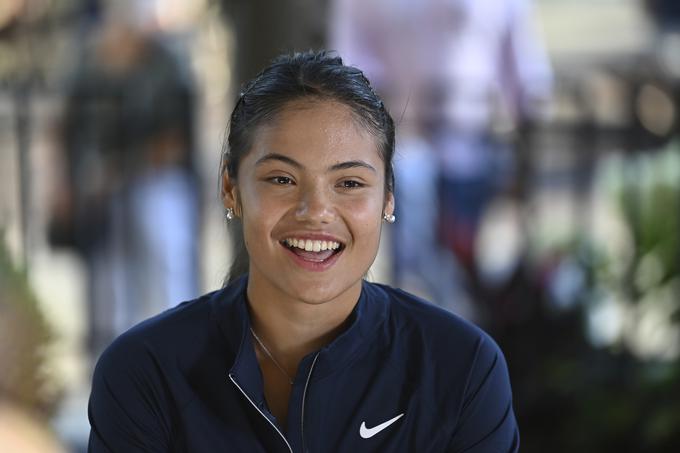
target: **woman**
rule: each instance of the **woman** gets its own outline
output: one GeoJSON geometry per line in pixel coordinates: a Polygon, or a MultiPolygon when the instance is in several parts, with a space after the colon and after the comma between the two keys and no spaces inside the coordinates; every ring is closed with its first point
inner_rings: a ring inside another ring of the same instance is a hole
{"type": "Polygon", "coordinates": [[[248,262],[238,259],[226,288],[181,305],[143,323],[118,338],[102,356],[95,370],[90,408],[90,452],[179,451],[202,452],[395,452],[517,452],[518,436],[506,366],[499,348],[485,333],[457,317],[399,290],[362,280],[376,256],[383,222],[394,222],[393,172],[394,128],[391,118],[361,72],[324,52],[282,56],[250,83],[233,110],[222,172],[222,195],[228,222],[241,222],[248,262]]]}

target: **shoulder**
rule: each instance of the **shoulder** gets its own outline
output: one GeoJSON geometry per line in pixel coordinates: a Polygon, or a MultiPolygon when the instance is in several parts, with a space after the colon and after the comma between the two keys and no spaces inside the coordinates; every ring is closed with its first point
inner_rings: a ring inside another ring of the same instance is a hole
{"type": "Polygon", "coordinates": [[[488,334],[475,324],[461,317],[430,302],[403,290],[385,285],[370,283],[369,287],[374,296],[385,299],[388,304],[388,321],[393,328],[397,328],[405,334],[421,336],[430,342],[448,345],[456,345],[457,350],[472,348],[473,349],[481,348],[482,352],[493,353],[500,352],[497,344],[488,334]]]}
{"type": "Polygon", "coordinates": [[[191,399],[191,393],[182,386],[182,375],[191,364],[189,357],[198,355],[205,337],[205,326],[209,319],[211,294],[195,300],[184,303],[137,325],[118,337],[100,356],[94,371],[88,409],[88,414],[91,426],[90,449],[94,451],[104,450],[103,444],[107,446],[106,451],[166,451],[172,437],[174,415],[178,405],[183,405],[191,399]]]}
{"type": "Polygon", "coordinates": [[[136,325],[116,338],[102,353],[95,368],[95,375],[99,373],[109,374],[119,372],[123,367],[127,370],[138,369],[148,369],[170,362],[179,367],[184,367],[204,349],[208,343],[214,342],[214,336],[217,330],[216,311],[225,300],[225,290],[219,290],[204,295],[196,299],[184,302],[136,325]]]}
{"type": "Polygon", "coordinates": [[[417,375],[427,375],[441,382],[457,385],[446,385],[450,389],[455,387],[459,392],[469,392],[492,371],[507,380],[507,366],[502,352],[495,340],[481,328],[457,315],[405,291],[384,285],[370,284],[370,290],[375,298],[381,298],[387,302],[387,313],[384,334],[391,350],[398,352],[398,356],[407,361],[410,368],[419,370],[417,375]]]}
{"type": "Polygon", "coordinates": [[[418,401],[425,406],[445,436],[449,436],[450,451],[517,451],[518,433],[512,405],[512,394],[505,359],[497,343],[484,331],[472,323],[427,301],[401,290],[378,284],[367,284],[366,289],[369,302],[385,310],[384,322],[377,330],[382,334],[380,355],[389,361],[391,376],[405,376],[410,388],[418,393],[418,401]]]}
{"type": "Polygon", "coordinates": [[[219,290],[208,293],[196,299],[182,303],[177,306],[140,323],[119,336],[103,353],[99,359],[97,368],[115,368],[121,363],[127,366],[148,367],[152,365],[172,364],[173,368],[186,369],[207,354],[223,355],[223,349],[228,347],[233,349],[238,342],[237,331],[245,310],[242,302],[247,280],[242,278],[219,290]]]}
{"type": "MultiPolygon", "coordinates": [[[[173,393],[173,399],[182,404],[190,400],[192,395],[186,384],[192,371],[203,366],[219,366],[226,360],[225,343],[217,323],[218,311],[230,306],[229,287],[181,304],[133,327],[114,340],[99,357],[93,373],[90,401],[90,408],[102,411],[119,403],[142,414],[153,413],[168,403],[168,394],[173,393]],[[146,405],[136,406],[138,400],[143,400],[146,405]]],[[[162,413],[170,412],[163,408],[162,413]]]]}

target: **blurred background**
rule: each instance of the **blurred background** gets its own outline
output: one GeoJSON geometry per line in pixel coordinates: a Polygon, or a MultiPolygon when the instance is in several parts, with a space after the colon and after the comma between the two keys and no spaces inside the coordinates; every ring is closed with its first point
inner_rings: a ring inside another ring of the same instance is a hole
{"type": "Polygon", "coordinates": [[[228,116],[241,86],[279,52],[323,47],[338,50],[346,61],[365,70],[397,121],[397,223],[387,228],[371,278],[401,286],[480,324],[500,343],[509,364],[524,452],[680,452],[680,3],[673,0],[253,0],[1,0],[0,5],[0,452],[86,452],[89,381],[96,357],[112,338],[139,320],[221,285],[230,262],[230,243],[217,190],[218,162],[228,116]]]}

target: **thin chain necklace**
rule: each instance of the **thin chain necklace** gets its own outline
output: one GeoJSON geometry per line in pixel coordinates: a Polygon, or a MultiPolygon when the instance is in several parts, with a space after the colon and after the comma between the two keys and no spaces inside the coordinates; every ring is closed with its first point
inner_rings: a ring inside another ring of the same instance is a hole
{"type": "Polygon", "coordinates": [[[293,378],[289,374],[280,364],[274,357],[268,349],[250,326],[250,331],[254,338],[261,348],[273,363],[281,372],[281,373],[285,375],[291,386],[293,385],[293,378]]]}

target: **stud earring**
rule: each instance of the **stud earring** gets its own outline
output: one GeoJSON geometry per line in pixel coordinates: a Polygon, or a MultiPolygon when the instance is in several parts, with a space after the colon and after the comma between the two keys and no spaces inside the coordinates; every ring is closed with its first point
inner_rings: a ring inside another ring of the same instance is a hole
{"type": "Polygon", "coordinates": [[[396,220],[396,219],[395,215],[385,213],[383,217],[383,220],[386,222],[391,224],[395,222],[396,220]]]}
{"type": "Polygon", "coordinates": [[[229,222],[234,219],[235,216],[233,208],[227,208],[225,212],[225,217],[227,221],[228,222],[229,222]]]}

